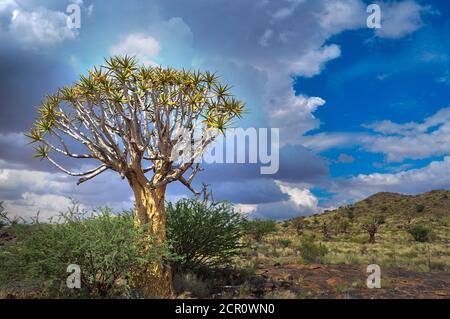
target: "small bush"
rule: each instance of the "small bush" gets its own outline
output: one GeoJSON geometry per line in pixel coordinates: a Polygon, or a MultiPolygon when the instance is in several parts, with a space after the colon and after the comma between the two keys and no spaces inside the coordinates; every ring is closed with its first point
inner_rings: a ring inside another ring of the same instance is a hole
{"type": "Polygon", "coordinates": [[[289,247],[292,243],[292,241],[288,239],[279,239],[278,242],[280,246],[285,248],[289,247]]]}
{"type": "Polygon", "coordinates": [[[421,204],[417,204],[419,205],[416,205],[416,211],[417,213],[421,213],[424,212],[425,208],[425,206],[421,204]]]}
{"type": "Polygon", "coordinates": [[[174,204],[169,203],[167,207],[167,236],[173,251],[179,258],[175,263],[175,268],[181,269],[185,270],[204,266],[208,267],[217,266],[228,262],[230,258],[238,254],[241,247],[242,227],[244,220],[241,214],[237,213],[229,203],[223,202],[208,203],[194,199],[190,200],[181,200],[174,204]]]}
{"type": "Polygon", "coordinates": [[[162,256],[169,256],[168,250],[164,247],[159,246],[149,237],[146,229],[134,227],[133,215],[129,213],[113,215],[109,209],[103,209],[92,214],[82,211],[75,205],[67,213],[61,214],[56,223],[50,223],[46,224],[37,222],[31,225],[19,225],[22,229],[22,235],[16,242],[6,245],[0,252],[0,285],[6,286],[21,283],[45,292],[50,297],[73,298],[71,297],[108,298],[129,296],[132,287],[127,280],[133,272],[141,270],[151,262],[162,256]],[[68,276],[67,267],[73,263],[81,267],[81,289],[67,289],[66,280],[68,276]]]}
{"type": "Polygon", "coordinates": [[[312,239],[308,238],[303,240],[302,241],[299,248],[300,250],[300,254],[303,260],[308,263],[323,263],[324,258],[328,253],[328,249],[322,244],[316,244],[312,239]]]}
{"type": "Polygon", "coordinates": [[[276,223],[272,220],[254,220],[252,221],[247,221],[244,226],[245,232],[249,235],[255,240],[259,242],[263,239],[263,237],[267,235],[276,231],[276,223]]]}
{"type": "Polygon", "coordinates": [[[424,225],[418,225],[408,229],[407,232],[413,237],[415,241],[420,242],[427,242],[430,240],[431,230],[430,228],[424,225]]]}

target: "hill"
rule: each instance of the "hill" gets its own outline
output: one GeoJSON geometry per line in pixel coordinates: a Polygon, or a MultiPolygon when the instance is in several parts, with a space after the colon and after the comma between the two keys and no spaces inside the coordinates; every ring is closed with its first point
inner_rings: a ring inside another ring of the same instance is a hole
{"type": "Polygon", "coordinates": [[[362,201],[331,211],[326,211],[322,214],[306,217],[300,217],[286,223],[295,228],[321,232],[327,232],[327,227],[329,232],[334,234],[339,239],[348,239],[348,234],[353,234],[364,233],[363,226],[376,218],[381,218],[384,222],[379,230],[380,236],[390,240],[397,239],[405,239],[406,231],[411,228],[418,225],[429,227],[433,235],[431,241],[436,242],[448,243],[450,239],[450,192],[445,190],[437,190],[421,194],[415,196],[384,192],[373,195],[362,201]]]}
{"type": "Polygon", "coordinates": [[[249,249],[240,262],[250,268],[254,268],[257,274],[264,277],[271,287],[272,297],[313,298],[331,297],[338,298],[450,298],[450,191],[437,190],[415,196],[392,193],[379,193],[357,203],[318,215],[298,218],[277,224],[277,231],[267,235],[261,241],[253,241],[249,249]],[[369,290],[365,285],[367,276],[366,267],[371,264],[380,265],[382,272],[382,289],[369,290]],[[370,232],[376,223],[375,242],[370,241],[370,232]],[[410,233],[423,233],[425,228],[426,236],[416,238],[410,233]]]}

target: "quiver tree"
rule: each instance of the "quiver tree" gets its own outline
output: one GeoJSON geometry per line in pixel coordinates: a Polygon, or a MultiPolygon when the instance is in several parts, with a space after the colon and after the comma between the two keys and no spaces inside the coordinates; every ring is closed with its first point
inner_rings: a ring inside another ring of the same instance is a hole
{"type": "MultiPolygon", "coordinates": [[[[69,175],[79,177],[78,184],[84,183],[107,171],[114,171],[128,181],[135,197],[135,226],[149,225],[151,235],[161,242],[165,242],[165,193],[168,183],[179,181],[195,194],[191,184],[196,174],[200,171],[199,160],[208,146],[232,121],[243,114],[244,105],[230,94],[229,86],[220,84],[215,74],[188,71],[169,68],[138,66],[134,58],[125,56],[107,59],[105,65],[95,68],[73,85],[60,89],[55,95],[47,96],[38,110],[40,116],[28,135],[32,142],[38,144],[35,157],[47,159],[60,170],[69,175]],[[95,159],[101,165],[84,172],[73,172],[63,167],[54,154],[77,159],[95,159]],[[84,152],[75,154],[70,148],[75,144],[81,144],[84,152]]],[[[146,282],[142,289],[150,289],[150,284],[163,297],[172,295],[171,269],[161,262],[153,271],[152,283],[146,282]]]]}
{"type": "Polygon", "coordinates": [[[374,217],[367,220],[362,226],[362,227],[369,235],[369,243],[371,244],[375,244],[376,242],[376,237],[375,237],[379,230],[380,225],[384,225],[385,221],[384,217],[380,216],[376,217],[374,217]]]}

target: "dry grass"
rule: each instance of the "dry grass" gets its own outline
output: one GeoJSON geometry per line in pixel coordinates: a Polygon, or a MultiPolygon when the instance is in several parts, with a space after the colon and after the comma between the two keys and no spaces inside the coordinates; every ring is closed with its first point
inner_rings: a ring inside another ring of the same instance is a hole
{"type": "Polygon", "coordinates": [[[277,224],[278,231],[265,237],[262,241],[258,242],[253,241],[236,262],[241,266],[268,261],[272,264],[284,264],[303,263],[299,249],[301,241],[307,238],[312,238],[315,242],[325,245],[329,251],[324,260],[325,264],[370,264],[375,263],[385,267],[399,267],[411,270],[427,272],[432,271],[445,271],[450,272],[450,192],[444,191],[434,191],[417,196],[409,196],[387,193],[378,194],[354,205],[341,208],[337,210],[320,215],[305,217],[277,224]],[[381,225],[377,234],[375,244],[368,244],[369,235],[364,230],[362,226],[370,217],[384,215],[385,224],[381,225]],[[432,236],[429,242],[425,243],[416,242],[406,230],[413,225],[424,224],[432,229],[432,236]],[[327,230],[323,231],[325,223],[327,230]],[[347,224],[343,231],[343,224],[347,224]],[[301,229],[296,230],[299,224],[301,229]]]}

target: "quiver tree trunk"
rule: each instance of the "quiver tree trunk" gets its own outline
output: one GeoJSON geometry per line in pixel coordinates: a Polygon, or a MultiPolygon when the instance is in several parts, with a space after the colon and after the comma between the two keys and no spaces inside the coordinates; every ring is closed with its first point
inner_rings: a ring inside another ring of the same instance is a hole
{"type": "MultiPolygon", "coordinates": [[[[164,244],[166,240],[165,192],[166,186],[155,189],[148,187],[145,181],[136,177],[131,177],[129,181],[133,191],[135,199],[135,227],[148,227],[149,236],[153,236],[157,244],[164,244]]],[[[146,298],[173,298],[172,275],[171,268],[169,263],[162,257],[155,262],[148,265],[136,273],[133,280],[136,287],[142,294],[146,298]]]]}

